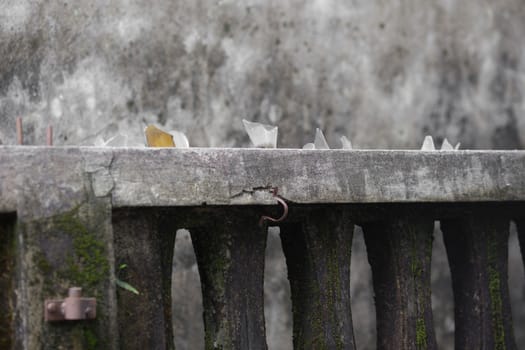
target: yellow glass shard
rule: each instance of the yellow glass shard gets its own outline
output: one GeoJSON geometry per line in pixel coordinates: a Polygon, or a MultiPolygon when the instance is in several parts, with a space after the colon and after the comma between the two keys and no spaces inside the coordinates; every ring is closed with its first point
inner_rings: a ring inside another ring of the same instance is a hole
{"type": "Polygon", "coordinates": [[[172,135],[159,129],[153,125],[148,125],[145,129],[146,138],[148,147],[176,147],[175,143],[174,143],[172,135]]]}

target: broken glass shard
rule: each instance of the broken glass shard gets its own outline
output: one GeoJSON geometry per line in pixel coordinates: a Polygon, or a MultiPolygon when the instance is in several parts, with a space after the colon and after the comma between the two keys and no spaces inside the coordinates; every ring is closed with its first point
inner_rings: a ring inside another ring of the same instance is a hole
{"type": "Polygon", "coordinates": [[[315,149],[315,145],[312,143],[308,143],[304,145],[303,148],[303,149],[307,150],[311,150],[315,149]]]}
{"type": "Polygon", "coordinates": [[[148,147],[177,147],[173,139],[173,135],[160,129],[153,125],[148,125],[144,131],[146,138],[146,142],[148,147]]]}
{"type": "Polygon", "coordinates": [[[435,148],[432,136],[426,136],[424,140],[423,144],[421,148],[422,151],[434,151],[435,149],[435,148]]]}
{"type": "Polygon", "coordinates": [[[169,133],[173,136],[173,140],[177,148],[190,148],[188,139],[184,133],[176,130],[173,130],[169,133]]]}
{"type": "Polygon", "coordinates": [[[351,150],[352,149],[352,145],[350,141],[346,136],[342,136],[340,139],[340,140],[342,144],[342,149],[347,149],[351,150]]]}
{"type": "Polygon", "coordinates": [[[97,136],[95,140],[93,141],[93,145],[97,147],[127,147],[128,145],[128,137],[122,134],[118,134],[106,140],[104,140],[102,136],[97,136]]]}
{"type": "Polygon", "coordinates": [[[276,148],[277,140],[278,127],[276,126],[268,125],[249,121],[242,119],[246,131],[253,145],[258,148],[276,148]]]}
{"type": "Polygon", "coordinates": [[[104,140],[101,136],[97,136],[93,142],[93,146],[98,147],[107,147],[109,142],[110,142],[116,137],[113,137],[107,140],[104,140]]]}
{"type": "Polygon", "coordinates": [[[454,150],[453,146],[449,143],[449,141],[445,138],[443,142],[441,147],[441,151],[450,151],[454,150]]]}
{"type": "Polygon", "coordinates": [[[316,130],[315,140],[314,141],[315,149],[330,149],[327,143],[322,131],[318,128],[316,130]]]}

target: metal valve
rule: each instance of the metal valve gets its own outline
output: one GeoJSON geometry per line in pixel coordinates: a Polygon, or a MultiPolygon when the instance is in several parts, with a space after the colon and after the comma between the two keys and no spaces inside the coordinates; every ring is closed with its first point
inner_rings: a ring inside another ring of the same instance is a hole
{"type": "Polygon", "coordinates": [[[63,300],[45,300],[45,311],[44,309],[45,320],[50,322],[57,321],[62,321],[87,320],[96,318],[96,298],[88,298],[82,297],[82,289],[78,287],[73,287],[68,289],[68,297],[63,300]]]}

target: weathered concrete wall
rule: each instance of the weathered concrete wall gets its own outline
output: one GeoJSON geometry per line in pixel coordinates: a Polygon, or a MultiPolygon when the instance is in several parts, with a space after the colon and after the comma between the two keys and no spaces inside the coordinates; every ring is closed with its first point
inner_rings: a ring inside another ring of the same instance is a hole
{"type": "MultiPolygon", "coordinates": [[[[142,130],[145,123],[156,123],[168,129],[176,128],[186,132],[193,146],[247,146],[249,140],[242,130],[241,117],[280,125],[279,145],[289,147],[299,147],[312,140],[316,127],[322,127],[331,145],[338,146],[337,137],[345,133],[360,148],[418,147],[425,133],[461,142],[464,148],[523,148],[525,141],[525,51],[525,9],[520,0],[482,1],[372,1],[358,0],[349,2],[323,1],[155,1],[92,1],[88,2],[4,0],[0,4],[0,144],[15,144],[15,116],[23,115],[27,144],[44,144],[46,124],[54,124],[57,145],[89,144],[98,136],[108,138],[118,133],[127,134],[130,143],[142,142],[142,130]]],[[[373,327],[371,298],[366,264],[357,265],[366,260],[358,233],[354,240],[352,279],[354,315],[373,327]]],[[[434,304],[449,310],[445,316],[435,313],[433,317],[449,321],[436,323],[438,340],[443,334],[450,336],[450,303],[445,306],[437,293],[434,304]]],[[[518,250],[511,243],[510,262],[511,276],[524,277],[520,267],[518,250]]],[[[355,334],[358,346],[373,338],[369,328],[355,334]]],[[[447,269],[445,260],[432,274],[438,281],[446,280],[447,269]]],[[[510,290],[516,298],[521,298],[522,283],[510,290]]],[[[174,279],[178,283],[195,277],[189,273],[174,279]]]]}
{"type": "Polygon", "coordinates": [[[241,118],[278,123],[281,129],[280,142],[281,146],[296,147],[312,140],[316,125],[322,127],[333,145],[337,144],[335,136],[347,134],[358,147],[416,147],[426,132],[460,142],[467,148],[520,148],[525,134],[524,102],[525,54],[521,48],[525,43],[525,9],[519,0],[471,2],[459,1],[355,1],[342,4],[335,1],[244,2],[226,1],[144,1],[93,1],[81,4],[64,1],[6,1],[0,3],[0,118],[0,139],[3,144],[14,143],[14,117],[24,115],[31,125],[27,141],[43,143],[45,124],[55,124],[57,144],[88,143],[93,135],[111,136],[120,130],[140,142],[143,123],[153,122],[188,132],[191,144],[199,146],[242,146],[248,142],[242,131],[241,118]]]}

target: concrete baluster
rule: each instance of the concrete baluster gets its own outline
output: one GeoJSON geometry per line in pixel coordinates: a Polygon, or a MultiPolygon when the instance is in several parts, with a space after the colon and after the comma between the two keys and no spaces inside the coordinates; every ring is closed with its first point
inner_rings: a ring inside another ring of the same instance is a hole
{"type": "Polygon", "coordinates": [[[177,227],[171,215],[160,210],[155,211],[151,209],[121,209],[113,212],[113,228],[115,240],[116,268],[117,277],[137,289],[140,294],[138,295],[122,288],[117,288],[118,304],[119,343],[121,349],[174,349],[171,310],[171,282],[174,245],[177,227]],[[118,269],[125,263],[125,268],[118,269]]]}
{"type": "Polygon", "coordinates": [[[292,296],[294,349],[355,349],[350,298],[350,268],[353,225],[342,210],[331,208],[308,211],[302,224],[289,224],[281,225],[281,239],[287,264],[292,296]]]}
{"type": "Polygon", "coordinates": [[[16,311],[15,300],[15,276],[17,251],[15,240],[15,233],[16,215],[2,214],[0,217],[0,310],[4,310],[0,314],[0,349],[12,349],[21,347],[21,339],[15,339],[15,315],[16,311]],[[18,341],[17,345],[15,347],[15,341],[18,341]]]}
{"type": "Polygon", "coordinates": [[[263,289],[265,248],[267,235],[267,226],[259,226],[260,211],[230,208],[222,210],[218,209],[210,216],[205,215],[201,217],[203,225],[190,229],[199,269],[203,295],[205,334],[205,349],[266,349],[264,310],[264,293],[263,289]]]}
{"type": "Polygon", "coordinates": [[[410,213],[400,212],[394,213],[383,221],[370,223],[363,226],[365,240],[367,249],[368,259],[372,269],[376,309],[377,331],[377,349],[437,349],[433,324],[431,304],[430,272],[433,232],[433,220],[420,213],[414,212],[410,213]]]}
{"type": "Polygon", "coordinates": [[[516,349],[513,331],[508,285],[508,254],[509,220],[499,216],[493,212],[480,212],[458,219],[442,221],[441,226],[443,234],[451,271],[454,295],[455,315],[455,349],[516,349]]]}

